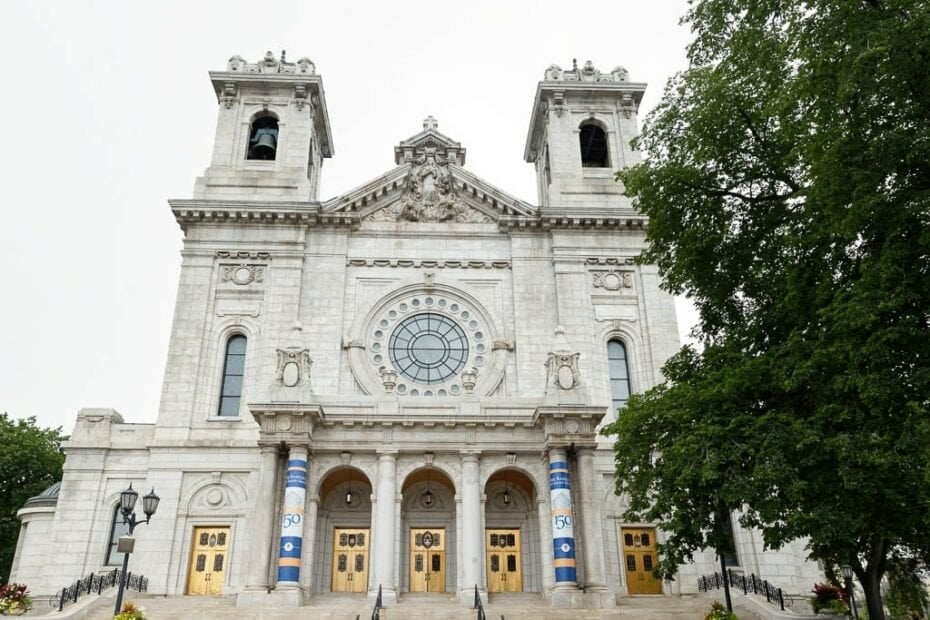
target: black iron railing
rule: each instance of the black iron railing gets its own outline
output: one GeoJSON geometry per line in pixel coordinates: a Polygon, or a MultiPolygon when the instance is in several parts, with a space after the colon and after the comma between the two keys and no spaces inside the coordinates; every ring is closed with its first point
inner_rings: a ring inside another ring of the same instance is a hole
{"type": "Polygon", "coordinates": [[[698,577],[698,591],[703,592],[721,588],[726,584],[741,591],[746,594],[764,595],[768,603],[779,606],[781,610],[792,605],[792,599],[786,596],[783,590],[753,574],[746,576],[729,569],[724,573],[716,572],[711,575],[698,577]]]}
{"type": "MultiPolygon", "coordinates": [[[[83,596],[89,594],[100,594],[104,591],[119,584],[120,569],[115,569],[105,573],[93,573],[76,581],[69,586],[59,591],[49,599],[50,606],[55,607],[60,611],[66,606],[76,602],[83,596]]],[[[128,572],[127,576],[126,587],[139,592],[147,592],[148,579],[141,575],[128,572]]]]}
{"type": "Polygon", "coordinates": [[[371,620],[379,620],[380,616],[380,611],[383,607],[382,600],[382,586],[383,585],[379,584],[378,594],[376,599],[374,605],[371,616],[371,620]]]}
{"type": "Polygon", "coordinates": [[[486,620],[486,613],[484,609],[477,584],[476,583],[474,591],[474,608],[477,612],[477,620],[486,620]]]}

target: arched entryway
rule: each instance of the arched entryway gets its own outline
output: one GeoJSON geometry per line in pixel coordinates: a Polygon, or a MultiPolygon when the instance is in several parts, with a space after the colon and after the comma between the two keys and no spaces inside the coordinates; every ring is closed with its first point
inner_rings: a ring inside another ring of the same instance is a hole
{"type": "Polygon", "coordinates": [[[496,471],[489,478],[485,486],[485,530],[484,534],[485,554],[485,575],[488,592],[538,592],[542,590],[540,573],[541,561],[539,556],[540,544],[538,509],[536,488],[531,478],[518,468],[505,468],[496,471]]]}
{"type": "Polygon", "coordinates": [[[319,543],[317,555],[323,562],[314,567],[314,590],[320,592],[341,592],[365,594],[368,590],[368,583],[371,578],[370,561],[372,555],[371,534],[371,502],[372,486],[366,475],[359,470],[351,467],[343,467],[332,471],[324,477],[320,486],[316,538],[319,543]]]}
{"type": "Polygon", "coordinates": [[[456,576],[456,536],[455,487],[448,475],[435,466],[427,466],[409,473],[402,486],[401,581],[403,591],[410,592],[438,593],[455,592],[456,576]]]}

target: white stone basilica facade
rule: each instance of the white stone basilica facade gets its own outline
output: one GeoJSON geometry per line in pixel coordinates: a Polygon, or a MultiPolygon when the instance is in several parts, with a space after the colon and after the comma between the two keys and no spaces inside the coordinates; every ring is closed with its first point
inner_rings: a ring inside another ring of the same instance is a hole
{"type": "MultiPolygon", "coordinates": [[[[29,583],[35,593],[52,593],[82,576],[119,565],[117,497],[130,483],[143,494],[153,487],[162,499],[152,523],[139,528],[129,569],[148,576],[150,593],[236,596],[238,605],[312,605],[315,594],[334,591],[373,596],[381,586],[386,605],[408,592],[444,592],[470,604],[474,591],[539,593],[556,606],[602,608],[635,594],[695,592],[695,577],[717,567],[711,553],[682,568],[678,581],[663,584],[650,576],[661,534],[654,524],[625,522],[623,501],[614,495],[612,445],[597,429],[616,416],[631,391],[643,391],[661,380],[660,366],[679,347],[673,299],[660,289],[656,268],[633,264],[644,245],[644,219],[622,194],[613,172],[640,160],[630,145],[645,84],[630,81],[627,70],[549,66],[534,94],[524,157],[537,170],[538,205],[523,202],[468,172],[465,148],[426,119],[420,132],[394,146],[394,167],[361,187],[325,201],[317,197],[322,163],[335,153],[322,80],[309,58],[289,63],[270,54],[253,65],[234,55],[224,70],[210,73],[219,105],[213,161],[195,184],[193,198],[168,201],[184,236],[181,275],[161,401],[156,424],[128,424],[115,410],[81,409],[69,441],[61,489],[33,499],[20,512],[22,528],[12,579],[29,583]]],[[[801,544],[765,554],[758,534],[735,526],[738,564],[789,589],[806,590],[816,577],[816,567],[802,562],[801,544]]]]}

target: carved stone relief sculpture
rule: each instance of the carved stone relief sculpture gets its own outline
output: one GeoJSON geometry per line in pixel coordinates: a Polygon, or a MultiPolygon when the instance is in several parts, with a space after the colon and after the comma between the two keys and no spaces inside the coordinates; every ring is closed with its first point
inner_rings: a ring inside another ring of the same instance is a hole
{"type": "Polygon", "coordinates": [[[432,147],[426,147],[419,158],[414,161],[416,166],[407,177],[404,192],[400,199],[393,204],[372,214],[369,218],[373,221],[446,222],[491,222],[490,218],[479,211],[469,208],[459,199],[452,176],[445,158],[432,147]]]}

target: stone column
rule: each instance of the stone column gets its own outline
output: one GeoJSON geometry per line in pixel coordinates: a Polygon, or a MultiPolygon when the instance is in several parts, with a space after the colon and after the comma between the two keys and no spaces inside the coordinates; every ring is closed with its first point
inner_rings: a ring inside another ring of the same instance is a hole
{"type": "Polygon", "coordinates": [[[273,532],[273,517],[278,468],[278,447],[273,445],[262,445],[261,450],[259,479],[252,520],[252,532],[250,544],[250,555],[247,588],[266,591],[269,585],[269,570],[270,554],[273,532]]]}
{"type": "Polygon", "coordinates": [[[559,607],[577,607],[583,604],[577,585],[574,528],[574,517],[571,494],[571,485],[567,457],[565,448],[549,448],[550,508],[551,512],[553,561],[555,584],[552,594],[551,603],[559,607]]]}
{"type": "Polygon", "coordinates": [[[484,556],[484,548],[481,530],[481,493],[479,477],[479,455],[473,452],[462,452],[462,488],[461,492],[462,522],[462,539],[458,545],[462,560],[462,574],[459,580],[459,600],[463,603],[473,602],[475,584],[483,592],[487,588],[481,581],[481,566],[484,556]]]}
{"type": "Polygon", "coordinates": [[[308,461],[308,447],[304,445],[292,445],[289,449],[285,487],[281,513],[282,517],[277,578],[277,589],[299,588],[300,578],[301,556],[303,540],[308,461]]]}
{"type": "Polygon", "coordinates": [[[589,601],[593,606],[602,607],[614,600],[611,596],[600,596],[608,592],[604,554],[604,549],[599,506],[597,499],[594,460],[594,452],[592,447],[579,447],[577,453],[577,469],[580,515],[584,540],[583,553],[585,584],[585,594],[594,593],[598,601],[589,601]]]}
{"type": "Polygon", "coordinates": [[[273,516],[277,484],[278,462],[278,447],[273,444],[260,444],[261,450],[257,490],[250,518],[252,528],[249,543],[249,557],[246,575],[246,585],[244,590],[237,595],[237,606],[248,607],[262,605],[270,584],[269,574],[273,528],[273,516]]]}
{"type": "Polygon", "coordinates": [[[308,499],[307,504],[307,509],[304,521],[303,533],[304,539],[301,564],[309,568],[301,574],[301,584],[308,596],[313,592],[313,580],[314,576],[310,569],[317,566],[313,559],[317,543],[317,537],[316,526],[319,502],[319,498],[315,495],[308,499]]]}
{"type": "Polygon", "coordinates": [[[397,525],[395,521],[396,479],[396,452],[392,451],[379,452],[376,486],[376,511],[374,516],[376,521],[376,537],[373,541],[375,554],[374,572],[369,597],[377,596],[378,586],[382,588],[384,604],[396,604],[396,591],[394,570],[396,550],[395,544],[397,525]]]}
{"type": "Polygon", "coordinates": [[[552,555],[551,532],[551,514],[548,501],[544,496],[537,498],[537,512],[538,522],[539,562],[540,580],[543,592],[547,592],[554,586],[553,572],[551,569],[553,559],[552,555]]]}

